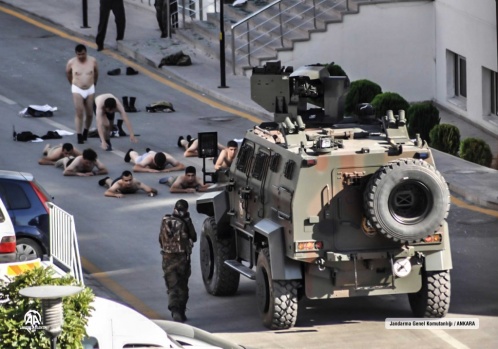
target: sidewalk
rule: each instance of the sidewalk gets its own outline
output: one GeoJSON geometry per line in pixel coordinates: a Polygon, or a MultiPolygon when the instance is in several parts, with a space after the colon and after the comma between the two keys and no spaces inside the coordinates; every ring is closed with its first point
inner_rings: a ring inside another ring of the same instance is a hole
{"type": "MultiPolygon", "coordinates": [[[[176,39],[161,39],[153,6],[153,1],[125,0],[125,5],[127,22],[124,41],[116,42],[114,18],[111,13],[104,48],[116,50],[140,63],[156,68],[163,57],[181,50],[191,56],[193,65],[187,67],[165,66],[156,70],[168,77],[232,106],[264,119],[271,119],[272,115],[251,100],[249,78],[232,75],[230,67],[226,67],[226,84],[229,88],[219,88],[221,81],[219,61],[193,49],[176,39]],[[141,4],[134,6],[132,2],[141,4]]],[[[434,150],[434,156],[438,170],[444,175],[452,192],[470,202],[484,207],[498,210],[498,171],[467,162],[456,157],[434,150]]],[[[91,28],[80,28],[83,23],[82,17],[81,0],[0,0],[0,5],[7,4],[26,12],[34,17],[39,17],[64,28],[70,33],[94,43],[97,30],[99,10],[99,1],[88,1],[88,24],[91,28]]],[[[461,132],[461,138],[476,137],[483,139],[488,143],[496,157],[498,153],[498,135],[492,135],[443,109],[440,109],[441,123],[455,124],[461,132]]],[[[90,52],[95,56],[106,53],[106,49],[102,52],[90,52]]],[[[89,49],[97,49],[94,44],[89,49]]]]}

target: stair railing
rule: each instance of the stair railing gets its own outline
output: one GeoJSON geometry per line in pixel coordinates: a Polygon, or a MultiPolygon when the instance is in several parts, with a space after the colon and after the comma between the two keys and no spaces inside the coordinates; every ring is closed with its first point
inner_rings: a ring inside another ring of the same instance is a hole
{"type": "Polygon", "coordinates": [[[285,39],[292,33],[310,23],[312,23],[313,29],[317,29],[317,19],[339,8],[349,11],[349,0],[341,0],[337,1],[325,0],[302,0],[282,9],[284,0],[276,0],[244,18],[231,26],[231,43],[232,65],[233,74],[236,75],[236,67],[238,63],[246,59],[249,66],[253,67],[251,59],[255,54],[278,41],[280,47],[284,47],[285,39]],[[256,41],[262,38],[265,34],[261,34],[251,37],[251,34],[258,33],[257,29],[275,20],[278,15],[278,24],[263,33],[278,33],[275,37],[258,46],[254,45],[256,41]],[[269,15],[267,20],[263,19],[266,11],[278,7],[276,15],[272,16],[269,15]],[[283,20],[283,14],[290,14],[294,12],[287,20],[283,20]],[[305,9],[301,11],[294,11],[299,6],[305,5],[305,9]],[[291,23],[301,23],[297,25],[294,24],[292,29],[288,24],[291,23]],[[240,45],[236,47],[236,42],[240,42],[240,45]],[[239,34],[238,28],[242,30],[239,34]]]}

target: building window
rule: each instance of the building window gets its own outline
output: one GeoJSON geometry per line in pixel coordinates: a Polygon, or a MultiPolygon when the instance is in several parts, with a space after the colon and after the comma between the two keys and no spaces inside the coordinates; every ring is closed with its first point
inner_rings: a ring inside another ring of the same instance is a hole
{"type": "Polygon", "coordinates": [[[491,111],[491,115],[498,115],[498,102],[497,87],[498,75],[495,71],[491,71],[490,91],[491,111]]]}
{"type": "Polygon", "coordinates": [[[467,97],[467,89],[466,66],[466,59],[463,57],[455,54],[455,65],[454,63],[455,69],[455,96],[467,97]]]}
{"type": "Polygon", "coordinates": [[[482,67],[482,92],[483,112],[483,116],[498,116],[498,73],[492,70],[482,67]]]}

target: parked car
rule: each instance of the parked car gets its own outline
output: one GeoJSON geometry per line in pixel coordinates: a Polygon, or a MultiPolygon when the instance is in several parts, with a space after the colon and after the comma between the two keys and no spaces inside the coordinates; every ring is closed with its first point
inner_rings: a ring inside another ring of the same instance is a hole
{"type": "Polygon", "coordinates": [[[8,212],[1,198],[0,199],[0,263],[8,263],[16,261],[16,240],[15,231],[8,212]]]}
{"type": "Polygon", "coordinates": [[[244,347],[192,326],[165,320],[151,320],[133,309],[114,301],[96,296],[92,304],[93,310],[86,327],[87,335],[83,341],[83,348],[107,348],[111,349],[122,348],[173,348],[177,349],[188,348],[195,349],[199,348],[236,349],[244,349],[244,347]]]}
{"type": "Polygon", "coordinates": [[[34,178],[31,173],[0,170],[0,197],[3,201],[14,226],[16,238],[16,252],[18,261],[24,261],[39,258],[44,254],[48,254],[49,248],[49,208],[47,204],[52,198],[46,191],[34,178]]]}

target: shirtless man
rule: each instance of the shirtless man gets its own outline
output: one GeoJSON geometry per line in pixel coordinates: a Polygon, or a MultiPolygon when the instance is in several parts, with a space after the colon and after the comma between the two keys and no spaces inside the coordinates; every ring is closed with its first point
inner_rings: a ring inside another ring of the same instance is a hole
{"type": "Polygon", "coordinates": [[[143,183],[135,179],[130,171],[127,170],[122,172],[121,176],[113,181],[110,177],[106,177],[100,180],[98,185],[104,186],[108,188],[104,194],[106,197],[110,197],[121,198],[125,196],[124,194],[131,194],[135,193],[139,190],[144,190],[150,197],[157,195],[158,191],[155,189],[146,185],[143,183]]]}
{"type": "Polygon", "coordinates": [[[63,174],[65,176],[90,176],[107,174],[108,172],[107,168],[97,159],[97,153],[92,149],[85,149],[82,154],[74,158],[65,158],[62,160],[64,169],[63,174]]]}
{"type": "Polygon", "coordinates": [[[95,88],[98,78],[98,66],[95,58],[87,55],[86,46],[79,44],[75,47],[76,57],[71,58],[67,63],[66,68],[66,75],[68,80],[71,85],[71,90],[76,113],[75,120],[78,144],[82,144],[87,140],[88,134],[93,118],[93,108],[95,93],[95,88]],[[84,114],[85,116],[84,129],[83,124],[84,114]]]}
{"type": "Polygon", "coordinates": [[[137,152],[132,149],[129,149],[124,158],[124,162],[131,162],[134,164],[133,171],[136,172],[151,172],[149,173],[168,172],[182,170],[185,168],[185,165],[181,163],[169,154],[165,152],[157,152],[149,150],[149,151],[141,155],[137,152]],[[171,167],[166,168],[167,165],[171,165],[171,167]]]}
{"type": "Polygon", "coordinates": [[[43,157],[37,162],[41,165],[54,165],[57,161],[66,157],[71,157],[69,156],[75,157],[82,154],[79,150],[75,149],[71,143],[63,143],[65,144],[60,144],[56,146],[52,147],[48,143],[45,147],[43,151],[43,157]]]}
{"type": "MultiPolygon", "coordinates": [[[[179,137],[177,144],[180,147],[185,149],[184,156],[187,157],[198,157],[198,139],[192,139],[190,135],[189,134],[185,140],[183,136],[179,137]]],[[[218,144],[218,151],[224,150],[224,146],[219,143],[218,144]]]]}
{"type": "Polygon", "coordinates": [[[166,185],[170,186],[170,193],[186,193],[203,192],[207,191],[210,186],[209,184],[202,184],[201,180],[196,176],[196,169],[192,166],[188,166],[185,170],[185,174],[177,177],[169,177],[161,179],[159,182],[166,185]]]}
{"type": "Polygon", "coordinates": [[[95,105],[96,119],[98,132],[101,142],[101,148],[112,152],[112,146],[110,140],[110,134],[114,127],[114,118],[117,111],[121,116],[129,132],[130,141],[134,143],[138,142],[134,134],[134,132],[125,110],[122,104],[116,97],[109,93],[98,95],[95,99],[95,105]]]}
{"type": "Polygon", "coordinates": [[[237,154],[238,147],[238,143],[234,140],[230,140],[227,144],[227,147],[221,151],[216,161],[215,166],[214,166],[216,171],[230,168],[231,165],[237,154]]]}

